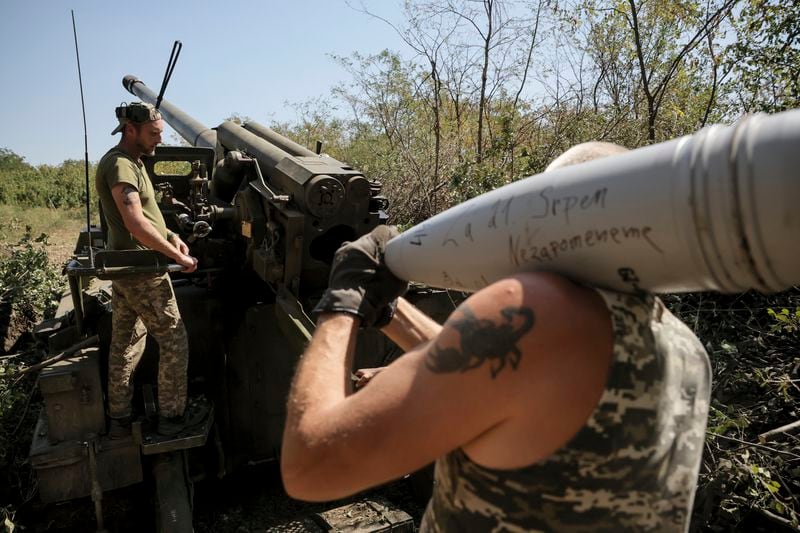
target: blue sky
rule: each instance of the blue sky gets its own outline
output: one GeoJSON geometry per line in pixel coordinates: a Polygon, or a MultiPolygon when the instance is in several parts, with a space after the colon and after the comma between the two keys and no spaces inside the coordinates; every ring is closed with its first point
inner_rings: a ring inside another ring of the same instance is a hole
{"type": "MultiPolygon", "coordinates": [[[[174,0],[123,2],[108,0],[0,0],[0,148],[11,149],[33,164],[57,164],[66,159],[83,159],[84,139],[70,9],[75,11],[86,104],[90,160],[96,161],[119,138],[109,135],[115,124],[114,107],[135,98],[122,88],[121,80],[127,73],[136,76],[157,93],[174,40],[182,40],[183,48],[165,97],[211,128],[236,112],[263,123],[296,118],[291,104],[326,95],[334,84],[348,80],[348,75],[328,54],[348,55],[355,50],[367,55],[385,49],[404,50],[403,42],[383,23],[351,9],[342,0],[266,1],[224,0],[219,2],[174,0]]],[[[402,20],[399,0],[372,1],[369,8],[394,21],[402,20]]]]}

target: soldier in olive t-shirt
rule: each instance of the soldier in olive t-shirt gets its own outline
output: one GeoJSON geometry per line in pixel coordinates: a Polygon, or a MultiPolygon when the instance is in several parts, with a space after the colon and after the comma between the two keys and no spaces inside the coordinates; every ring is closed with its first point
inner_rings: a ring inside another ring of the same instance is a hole
{"type": "MultiPolygon", "coordinates": [[[[138,274],[113,280],[112,336],[109,353],[108,411],[112,421],[109,433],[112,438],[122,438],[130,434],[131,402],[133,395],[132,375],[143,353],[148,332],[159,344],[158,396],[159,410],[158,433],[173,436],[192,423],[185,414],[187,387],[188,341],[169,276],[165,274],[138,274]]],[[[159,112],[152,105],[135,102],[117,108],[118,127],[111,134],[122,132],[120,143],[103,156],[97,168],[95,182],[108,229],[108,250],[152,249],[164,254],[184,267],[185,273],[194,271],[198,261],[189,255],[189,249],[177,235],[167,230],[165,222],[157,204],[153,185],[141,159],[142,154],[153,155],[163,131],[163,121],[159,112]]]]}

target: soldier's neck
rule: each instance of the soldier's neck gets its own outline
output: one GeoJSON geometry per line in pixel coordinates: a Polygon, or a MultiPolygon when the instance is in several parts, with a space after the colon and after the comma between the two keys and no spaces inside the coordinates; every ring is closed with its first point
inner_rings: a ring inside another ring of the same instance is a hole
{"type": "Polygon", "coordinates": [[[141,163],[141,159],[142,151],[137,147],[135,143],[130,142],[123,137],[117,145],[120,150],[124,152],[128,155],[138,163],[141,163]]]}

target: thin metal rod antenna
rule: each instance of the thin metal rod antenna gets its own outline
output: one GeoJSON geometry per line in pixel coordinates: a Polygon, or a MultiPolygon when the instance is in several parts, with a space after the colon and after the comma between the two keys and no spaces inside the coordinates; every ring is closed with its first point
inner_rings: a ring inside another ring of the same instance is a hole
{"type": "Polygon", "coordinates": [[[79,81],[84,129],[85,165],[86,220],[87,226],[88,246],[90,265],[93,269],[94,265],[90,216],[90,199],[89,176],[88,141],[88,134],[86,120],[85,106],[79,53],[76,27],[74,14],[74,10],[71,10],[72,21],[75,46],[79,81]]]}
{"type": "Polygon", "coordinates": [[[182,48],[182,42],[177,39],[174,43],[170,58],[169,58],[165,74],[160,91],[155,104],[155,108],[159,109],[162,100],[167,86],[168,84],[182,48]]]}

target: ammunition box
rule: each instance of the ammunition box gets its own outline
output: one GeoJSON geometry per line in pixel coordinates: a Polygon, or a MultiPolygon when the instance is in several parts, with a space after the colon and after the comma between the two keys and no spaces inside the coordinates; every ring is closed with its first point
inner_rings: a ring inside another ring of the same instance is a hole
{"type": "Polygon", "coordinates": [[[105,420],[99,366],[99,348],[93,347],[82,350],[72,358],[58,362],[42,370],[39,381],[39,387],[43,396],[49,425],[48,436],[52,442],[71,440],[84,440],[90,435],[99,435],[105,432],[105,420]]]}
{"type": "Polygon", "coordinates": [[[139,448],[132,437],[118,440],[103,438],[92,441],[68,440],[53,444],[48,437],[47,415],[43,412],[39,418],[30,451],[30,460],[39,480],[38,487],[42,502],[47,503],[62,501],[91,495],[92,483],[89,446],[95,446],[96,454],[97,478],[102,490],[106,491],[123,487],[137,483],[142,480],[141,458],[139,448]]]}

